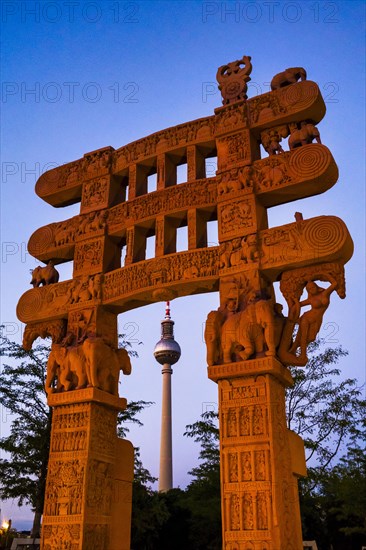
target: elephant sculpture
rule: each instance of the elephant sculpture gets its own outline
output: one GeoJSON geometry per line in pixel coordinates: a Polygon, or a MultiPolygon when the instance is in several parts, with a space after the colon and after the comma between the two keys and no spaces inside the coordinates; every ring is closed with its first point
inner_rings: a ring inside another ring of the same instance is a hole
{"type": "Polygon", "coordinates": [[[50,353],[47,364],[47,374],[45,386],[46,393],[49,394],[56,390],[59,391],[68,391],[74,389],[80,389],[88,386],[88,380],[85,363],[85,357],[83,353],[82,346],[71,346],[67,347],[61,344],[53,344],[50,353]],[[56,387],[53,386],[56,381],[56,387]]]}
{"type": "Polygon", "coordinates": [[[221,327],[225,318],[221,311],[216,310],[209,312],[205,325],[204,337],[207,349],[207,364],[211,366],[220,362],[220,350],[221,346],[220,337],[221,327]]]}
{"type": "Polygon", "coordinates": [[[102,338],[96,337],[89,337],[83,342],[82,346],[85,358],[87,375],[91,386],[99,388],[114,395],[118,395],[118,387],[119,375],[120,369],[126,375],[131,374],[131,364],[129,356],[127,352],[123,347],[116,350],[107,345],[102,338]]]}
{"type": "Polygon", "coordinates": [[[290,150],[292,150],[297,147],[298,147],[312,143],[314,138],[320,145],[321,142],[319,130],[311,123],[303,121],[299,130],[296,123],[290,125],[291,134],[290,134],[288,142],[290,150]]]}
{"type": "Polygon", "coordinates": [[[69,346],[62,344],[53,344],[47,363],[47,376],[45,386],[47,394],[57,391],[67,391],[89,387],[95,387],[114,395],[118,395],[119,370],[127,375],[131,373],[131,366],[130,359],[126,350],[122,348],[116,350],[106,344],[101,337],[88,337],[82,344],[69,346]]]}
{"type": "Polygon", "coordinates": [[[271,82],[271,90],[275,90],[289,85],[295,83],[299,80],[303,81],[307,79],[307,74],[305,69],[301,67],[296,67],[294,68],[289,68],[282,72],[275,75],[271,82]]]}
{"type": "Polygon", "coordinates": [[[45,267],[37,266],[32,272],[32,279],[30,283],[34,288],[38,287],[42,284],[43,285],[47,285],[59,282],[59,275],[58,271],[54,268],[54,264],[51,259],[45,267]]]}
{"type": "Polygon", "coordinates": [[[264,352],[266,356],[275,356],[282,332],[283,320],[280,316],[276,316],[272,301],[260,299],[249,303],[244,310],[234,314],[227,319],[224,323],[221,330],[221,343],[223,355],[223,363],[229,363],[233,361],[232,356],[234,352],[239,354],[242,360],[248,360],[254,353],[259,354],[264,352]],[[238,351],[239,347],[243,351],[238,351]]]}

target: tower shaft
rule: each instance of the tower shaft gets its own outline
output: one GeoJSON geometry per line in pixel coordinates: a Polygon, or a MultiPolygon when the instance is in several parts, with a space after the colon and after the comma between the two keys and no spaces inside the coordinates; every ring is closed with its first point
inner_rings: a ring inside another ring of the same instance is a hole
{"type": "Polygon", "coordinates": [[[172,370],[170,364],[164,364],[162,371],[163,384],[162,385],[162,405],[161,428],[160,461],[159,484],[159,492],[165,492],[173,488],[172,456],[172,436],[171,385],[171,380],[172,370]]]}

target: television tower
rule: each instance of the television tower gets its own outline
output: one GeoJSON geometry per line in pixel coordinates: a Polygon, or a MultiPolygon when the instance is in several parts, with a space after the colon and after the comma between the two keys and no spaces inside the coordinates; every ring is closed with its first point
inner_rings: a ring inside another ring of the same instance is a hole
{"type": "Polygon", "coordinates": [[[179,345],[174,339],[174,333],[173,329],[174,323],[170,316],[170,301],[166,303],[166,311],[165,318],[161,323],[161,339],[156,345],[154,351],[155,358],[159,363],[163,365],[162,372],[163,379],[162,392],[161,442],[160,443],[160,461],[159,484],[159,492],[165,492],[173,488],[172,463],[172,424],[171,401],[171,376],[173,372],[171,366],[177,362],[181,355],[181,350],[179,345]]]}

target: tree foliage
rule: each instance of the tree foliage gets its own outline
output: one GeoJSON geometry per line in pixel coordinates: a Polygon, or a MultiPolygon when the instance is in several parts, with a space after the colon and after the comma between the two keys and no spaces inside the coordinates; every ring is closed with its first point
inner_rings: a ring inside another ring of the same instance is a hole
{"type": "Polygon", "coordinates": [[[47,346],[37,345],[34,350],[26,352],[22,347],[2,336],[1,341],[1,355],[6,356],[11,360],[11,364],[4,364],[0,376],[0,405],[13,416],[10,429],[10,435],[0,438],[0,448],[9,458],[0,458],[0,496],[4,499],[16,499],[19,505],[30,504],[35,513],[37,524],[34,529],[39,530],[39,523],[43,508],[49,449],[52,412],[47,406],[44,391],[44,383],[48,350],[47,346]]]}
{"type": "Polygon", "coordinates": [[[348,354],[342,347],[330,348],[321,351],[321,341],[316,341],[310,346],[310,358],[305,368],[291,368],[291,373],[294,379],[294,386],[287,391],[287,409],[288,427],[297,433],[303,438],[306,450],[306,460],[311,465],[316,464],[317,474],[321,475],[332,465],[332,461],[343,451],[342,447],[353,433],[359,433],[360,425],[365,409],[365,402],[362,398],[362,388],[358,387],[356,379],[340,379],[341,372],[337,365],[340,359],[348,354]]]}

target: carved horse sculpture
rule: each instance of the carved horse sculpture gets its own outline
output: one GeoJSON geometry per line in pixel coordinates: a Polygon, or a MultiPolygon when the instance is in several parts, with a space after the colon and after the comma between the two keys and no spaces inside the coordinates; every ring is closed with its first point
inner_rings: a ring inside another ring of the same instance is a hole
{"type": "Polygon", "coordinates": [[[54,264],[51,259],[45,267],[37,266],[32,272],[32,279],[30,283],[34,287],[38,287],[42,284],[43,285],[47,285],[59,282],[59,275],[58,271],[54,268],[54,264]]]}
{"type": "Polygon", "coordinates": [[[299,80],[303,81],[307,79],[307,74],[305,69],[301,67],[297,67],[293,68],[289,68],[284,71],[279,73],[274,76],[271,82],[271,90],[275,90],[282,87],[295,83],[299,80]]]}

